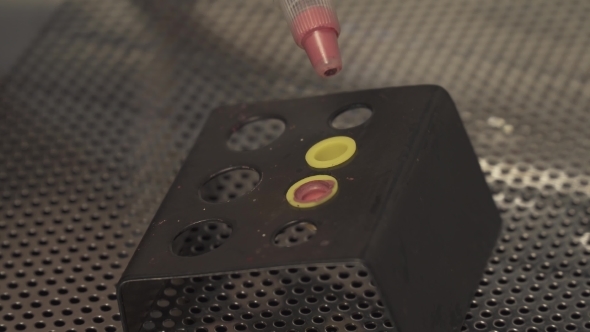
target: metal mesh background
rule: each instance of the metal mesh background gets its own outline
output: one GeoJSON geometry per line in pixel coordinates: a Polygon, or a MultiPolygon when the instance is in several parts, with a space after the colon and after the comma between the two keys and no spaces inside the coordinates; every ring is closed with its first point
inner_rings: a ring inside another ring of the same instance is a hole
{"type": "Polygon", "coordinates": [[[71,1],[62,7],[0,88],[0,331],[121,331],[114,285],[204,122],[205,114],[218,105],[295,97],[387,86],[429,83],[445,86],[455,99],[505,221],[504,230],[466,318],[465,330],[527,331],[590,331],[589,221],[590,135],[585,129],[590,125],[590,2],[538,0],[456,1],[367,1],[341,0],[336,3],[342,26],[341,44],[346,67],[342,73],[327,82],[316,78],[303,53],[294,46],[285,23],[273,1],[71,1]]]}

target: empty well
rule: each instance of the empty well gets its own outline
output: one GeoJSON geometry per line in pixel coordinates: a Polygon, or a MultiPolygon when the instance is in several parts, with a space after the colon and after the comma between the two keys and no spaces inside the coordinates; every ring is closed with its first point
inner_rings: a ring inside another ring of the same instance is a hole
{"type": "Polygon", "coordinates": [[[199,189],[199,193],[202,199],[211,203],[217,203],[228,202],[238,198],[246,194],[255,188],[260,181],[261,177],[259,171],[249,168],[240,167],[222,171],[213,176],[199,189]]]}
{"type": "Polygon", "coordinates": [[[368,105],[357,104],[348,107],[342,111],[338,112],[336,116],[330,121],[331,126],[336,129],[347,129],[359,126],[367,122],[372,115],[373,111],[368,105]]]}
{"type": "Polygon", "coordinates": [[[283,120],[272,118],[268,118],[266,119],[261,119],[248,122],[241,126],[231,134],[227,142],[227,145],[230,150],[239,151],[250,151],[262,148],[270,144],[283,134],[285,128],[285,124],[283,120]]]}
{"type": "Polygon", "coordinates": [[[180,232],[174,239],[171,244],[172,250],[176,255],[183,256],[197,256],[211,251],[219,247],[228,240],[232,233],[232,229],[231,225],[221,220],[205,220],[190,225],[180,232]]]}

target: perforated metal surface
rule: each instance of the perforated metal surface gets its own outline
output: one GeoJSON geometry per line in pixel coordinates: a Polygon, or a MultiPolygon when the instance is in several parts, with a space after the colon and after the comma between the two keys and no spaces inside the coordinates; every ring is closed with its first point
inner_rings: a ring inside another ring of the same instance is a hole
{"type": "Polygon", "coordinates": [[[454,97],[504,216],[504,230],[467,317],[465,330],[528,331],[590,331],[590,288],[588,231],[590,170],[589,166],[590,84],[590,1],[450,1],[337,1],[342,28],[341,43],[346,69],[332,80],[317,80],[303,53],[296,49],[278,10],[271,1],[156,1],[130,2],[109,0],[101,1],[72,1],[64,5],[0,87],[0,262],[0,331],[121,331],[113,287],[210,110],[218,105],[321,94],[330,92],[431,82],[446,87],[454,97]]]}
{"type": "Polygon", "coordinates": [[[345,265],[294,267],[279,270],[245,271],[222,275],[171,280],[155,302],[141,331],[145,332],[173,328],[183,328],[200,332],[211,331],[219,332],[232,331],[268,331],[272,330],[317,332],[354,331],[362,330],[395,331],[376,290],[370,275],[364,267],[356,264],[345,265]]]}
{"type": "Polygon", "coordinates": [[[471,305],[471,311],[467,316],[465,330],[507,330],[532,332],[537,331],[581,331],[590,329],[590,271],[589,267],[590,251],[590,243],[580,241],[590,226],[590,202],[587,196],[566,194],[546,191],[541,192],[533,188],[521,190],[507,185],[499,180],[492,184],[495,199],[504,218],[504,230],[481,280],[479,288],[471,305]]]}

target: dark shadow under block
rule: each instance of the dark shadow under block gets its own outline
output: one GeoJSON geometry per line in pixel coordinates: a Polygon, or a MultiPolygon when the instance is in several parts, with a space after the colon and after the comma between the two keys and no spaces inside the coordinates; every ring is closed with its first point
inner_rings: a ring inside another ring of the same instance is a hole
{"type": "Polygon", "coordinates": [[[224,107],[214,111],[165,198],[119,283],[119,302],[125,330],[131,332],[181,328],[199,332],[250,331],[417,331],[459,331],[474,291],[496,239],[501,222],[475,155],[451,98],[442,88],[434,86],[416,86],[353,92],[303,99],[224,107]],[[285,196],[290,186],[302,179],[313,175],[328,175],[337,180],[337,192],[331,199],[316,207],[303,209],[290,206],[285,196]],[[305,156],[310,147],[322,139],[344,135],[356,141],[356,152],[349,160],[333,168],[315,169],[307,164],[305,156]],[[346,110],[363,108],[362,122],[352,116],[337,118],[346,110]],[[264,127],[265,122],[277,127],[277,121],[282,123],[278,131],[264,127]]]}

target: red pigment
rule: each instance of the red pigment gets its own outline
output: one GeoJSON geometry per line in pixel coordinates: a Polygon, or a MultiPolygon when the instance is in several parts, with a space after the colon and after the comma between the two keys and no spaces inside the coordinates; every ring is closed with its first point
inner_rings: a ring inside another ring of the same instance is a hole
{"type": "Polygon", "coordinates": [[[339,34],[340,28],[338,20],[335,14],[331,9],[321,6],[315,6],[307,9],[298,14],[293,20],[291,25],[292,33],[296,43],[305,50],[312,65],[318,74],[323,77],[333,76],[342,69],[342,61],[337,40],[339,34]]]}
{"type": "Polygon", "coordinates": [[[325,180],[315,180],[306,183],[297,188],[294,193],[294,200],[299,203],[308,203],[320,201],[331,194],[334,187],[334,182],[325,180]]]}

